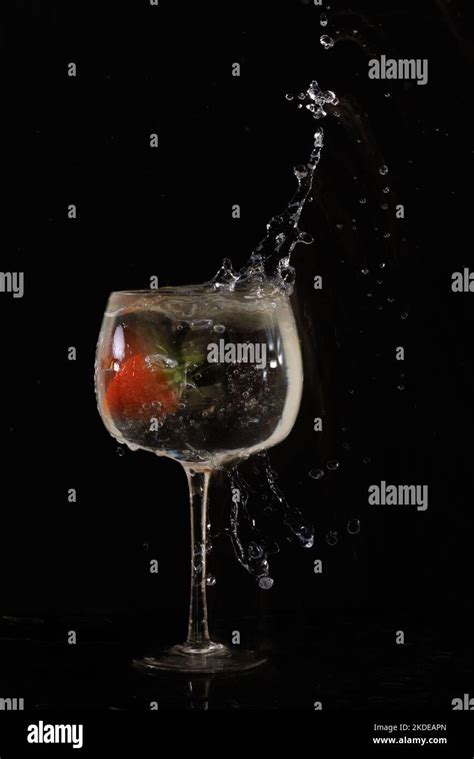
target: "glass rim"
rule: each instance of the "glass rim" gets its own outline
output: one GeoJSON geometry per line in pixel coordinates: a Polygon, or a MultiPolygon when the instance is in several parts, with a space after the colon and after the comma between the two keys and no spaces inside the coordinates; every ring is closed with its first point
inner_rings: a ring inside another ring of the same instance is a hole
{"type": "MultiPolygon", "coordinates": [[[[114,290],[109,293],[109,298],[116,296],[121,296],[158,295],[162,294],[169,295],[176,293],[182,294],[187,292],[191,294],[198,292],[206,291],[209,295],[226,293],[227,294],[237,294],[240,292],[248,292],[255,289],[255,282],[248,286],[242,285],[232,291],[224,287],[213,289],[209,287],[209,282],[197,284],[181,285],[172,286],[168,285],[156,288],[114,290]]],[[[276,288],[272,288],[271,283],[260,283],[261,288],[267,288],[275,296],[280,295],[288,298],[290,294],[276,288]]]]}

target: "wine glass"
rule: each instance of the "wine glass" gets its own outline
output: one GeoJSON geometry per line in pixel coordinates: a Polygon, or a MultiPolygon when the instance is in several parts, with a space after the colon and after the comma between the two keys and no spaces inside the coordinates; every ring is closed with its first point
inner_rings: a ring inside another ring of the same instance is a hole
{"type": "Polygon", "coordinates": [[[115,439],[133,449],[142,449],[177,460],[184,468],[189,486],[191,510],[191,584],[188,632],[186,642],[134,663],[148,671],[160,670],[205,673],[250,669],[265,660],[254,653],[212,641],[209,635],[206,598],[207,505],[209,481],[212,473],[230,463],[276,445],[290,433],[298,413],[303,385],[302,361],[298,336],[289,296],[274,286],[261,284],[230,289],[204,285],[115,292],[110,295],[98,340],[95,371],[98,408],[106,428],[115,439]]]}

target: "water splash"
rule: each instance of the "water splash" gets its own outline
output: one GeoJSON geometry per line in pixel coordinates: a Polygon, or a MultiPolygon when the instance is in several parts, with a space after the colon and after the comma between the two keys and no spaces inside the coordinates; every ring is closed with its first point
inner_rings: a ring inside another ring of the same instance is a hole
{"type": "MultiPolygon", "coordinates": [[[[293,288],[295,273],[290,261],[293,250],[298,243],[311,244],[313,238],[299,228],[299,221],[306,202],[311,193],[315,173],[321,158],[324,141],[324,131],[320,126],[313,134],[313,147],[306,163],[295,166],[294,171],[297,182],[297,189],[284,211],[271,219],[267,224],[267,233],[254,250],[245,266],[240,271],[235,271],[229,259],[224,259],[220,268],[210,283],[213,288],[233,290],[238,287],[243,287],[273,284],[276,288],[290,294],[293,288]]],[[[300,92],[297,97],[298,107],[306,110],[311,113],[314,119],[319,120],[327,115],[326,107],[338,105],[339,100],[332,90],[322,90],[317,81],[313,79],[306,91],[300,92]]],[[[291,95],[286,95],[287,99],[296,99],[291,95]]]]}
{"type": "MultiPolygon", "coordinates": [[[[296,539],[302,547],[311,548],[314,543],[314,527],[304,519],[299,509],[290,506],[278,484],[267,453],[260,453],[253,464],[258,483],[257,488],[251,488],[242,474],[238,463],[229,473],[232,504],[228,531],[236,557],[241,564],[256,580],[259,587],[264,590],[270,589],[275,583],[270,575],[269,556],[280,551],[278,543],[268,538],[259,525],[260,521],[277,523],[282,526],[288,540],[296,539]]],[[[293,290],[295,275],[291,262],[292,253],[298,243],[311,244],[314,238],[300,229],[299,222],[307,200],[312,196],[313,180],[320,161],[324,144],[324,130],[319,126],[313,134],[313,146],[306,162],[295,166],[294,173],[297,183],[296,191],[283,211],[271,218],[266,227],[266,234],[253,251],[245,266],[236,272],[230,259],[224,259],[220,268],[209,284],[213,289],[233,291],[241,287],[250,288],[257,292],[264,284],[267,297],[269,285],[289,295],[293,290]]],[[[315,120],[320,120],[327,116],[329,107],[338,105],[338,99],[334,91],[322,89],[314,79],[305,91],[285,95],[288,101],[297,103],[299,109],[309,112],[315,120]]],[[[324,475],[323,470],[315,470],[310,474],[315,480],[324,475]]],[[[338,469],[339,462],[328,462],[328,469],[338,469]]]]}
{"type": "Polygon", "coordinates": [[[255,478],[255,484],[251,487],[238,465],[226,473],[230,480],[232,499],[230,525],[228,532],[232,542],[235,554],[241,564],[256,580],[260,588],[264,590],[270,589],[275,584],[270,575],[269,557],[280,551],[279,543],[268,535],[268,531],[274,532],[282,527],[284,538],[291,540],[296,539],[301,547],[310,548],[314,545],[314,527],[303,516],[299,509],[289,504],[276,481],[277,474],[272,468],[267,451],[257,455],[252,463],[252,473],[255,478]]]}

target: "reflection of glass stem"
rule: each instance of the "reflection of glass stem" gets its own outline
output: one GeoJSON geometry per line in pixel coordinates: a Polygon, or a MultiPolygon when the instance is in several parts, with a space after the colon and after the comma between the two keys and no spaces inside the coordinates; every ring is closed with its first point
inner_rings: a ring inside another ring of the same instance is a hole
{"type": "Polygon", "coordinates": [[[197,679],[193,681],[189,681],[188,684],[190,700],[190,710],[209,710],[209,699],[211,683],[212,678],[211,677],[203,679],[197,679]]]}
{"type": "Polygon", "coordinates": [[[191,584],[188,634],[184,649],[194,653],[210,653],[214,648],[209,636],[207,613],[206,584],[207,515],[208,489],[210,474],[210,470],[198,471],[185,467],[189,487],[191,514],[191,584]]]}

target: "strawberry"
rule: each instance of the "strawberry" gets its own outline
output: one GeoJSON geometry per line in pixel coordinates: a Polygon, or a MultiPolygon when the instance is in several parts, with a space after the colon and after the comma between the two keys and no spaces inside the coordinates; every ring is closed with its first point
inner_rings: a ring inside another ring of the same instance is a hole
{"type": "Polygon", "coordinates": [[[135,354],[124,361],[119,370],[109,383],[105,397],[105,403],[112,417],[138,419],[142,418],[146,420],[152,417],[159,417],[169,413],[173,413],[177,408],[177,397],[167,378],[167,372],[159,366],[151,366],[146,363],[143,355],[135,354]],[[157,403],[162,404],[158,406],[144,407],[146,405],[157,403]]]}

